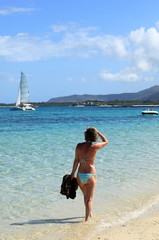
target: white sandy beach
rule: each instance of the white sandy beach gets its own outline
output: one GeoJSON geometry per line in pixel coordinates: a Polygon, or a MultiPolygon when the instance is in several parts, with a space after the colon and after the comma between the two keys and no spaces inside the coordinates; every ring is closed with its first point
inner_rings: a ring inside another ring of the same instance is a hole
{"type": "Polygon", "coordinates": [[[97,240],[95,239],[102,240],[159,240],[159,215],[157,215],[155,216],[147,217],[138,219],[121,226],[108,231],[107,233],[103,234],[99,234],[91,239],[92,240],[97,240]]]}
{"type": "Polygon", "coordinates": [[[95,226],[86,223],[80,224],[79,228],[75,230],[73,226],[72,232],[70,228],[68,234],[68,235],[59,236],[57,239],[49,237],[48,239],[51,240],[51,239],[58,240],[68,240],[72,239],[79,240],[86,240],[84,239],[93,240],[159,240],[159,213],[158,215],[152,216],[147,216],[137,219],[134,220],[128,223],[120,225],[120,226],[114,228],[110,228],[104,231],[98,232],[95,226]]]}
{"type": "Polygon", "coordinates": [[[159,212],[158,214],[159,207],[157,203],[155,206],[153,206],[148,210],[137,218],[134,219],[122,224],[107,228],[99,228],[99,226],[96,226],[95,222],[98,223],[93,219],[87,223],[83,222],[76,224],[69,229],[68,234],[67,236],[67,234],[61,238],[60,236],[57,240],[71,240],[69,239],[82,240],[86,239],[91,240],[159,240],[159,212]]]}
{"type": "Polygon", "coordinates": [[[145,212],[137,218],[134,219],[127,222],[114,227],[111,227],[100,232],[90,238],[90,240],[159,240],[159,205],[157,204],[156,204],[152,206],[145,212]]]}
{"type": "MultiPolygon", "coordinates": [[[[158,215],[152,216],[143,217],[132,221],[114,228],[110,228],[106,230],[101,232],[96,231],[96,227],[94,225],[85,223],[76,224],[76,226],[74,225],[71,229],[70,227],[59,233],[55,231],[55,229],[52,231],[40,231],[30,235],[29,233],[26,237],[20,236],[15,238],[15,239],[20,240],[30,240],[34,239],[39,240],[68,240],[72,239],[77,240],[86,240],[84,239],[93,240],[159,240],[159,213],[158,215]]],[[[10,237],[7,239],[14,239],[14,238],[10,237]]]]}
{"type": "Polygon", "coordinates": [[[68,240],[72,239],[77,240],[86,240],[84,239],[93,240],[159,240],[159,208],[158,203],[152,205],[149,209],[136,218],[130,219],[126,222],[122,222],[115,225],[112,224],[110,227],[103,224],[101,224],[101,219],[100,215],[95,214],[93,218],[87,223],[84,220],[84,216],[77,215],[76,217],[73,215],[63,219],[61,211],[61,218],[57,219],[45,219],[33,220],[29,222],[18,224],[11,226],[14,227],[13,231],[16,230],[17,234],[11,236],[11,234],[7,236],[1,237],[0,236],[0,240],[45,240],[68,240]]]}

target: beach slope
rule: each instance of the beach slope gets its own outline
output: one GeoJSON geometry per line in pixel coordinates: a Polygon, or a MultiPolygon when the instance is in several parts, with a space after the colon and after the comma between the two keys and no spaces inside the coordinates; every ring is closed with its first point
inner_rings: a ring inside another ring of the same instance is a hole
{"type": "Polygon", "coordinates": [[[128,223],[122,225],[107,232],[100,235],[100,234],[93,238],[91,239],[94,240],[139,240],[159,240],[159,215],[154,215],[156,216],[149,216],[140,218],[132,221],[128,223]]]}

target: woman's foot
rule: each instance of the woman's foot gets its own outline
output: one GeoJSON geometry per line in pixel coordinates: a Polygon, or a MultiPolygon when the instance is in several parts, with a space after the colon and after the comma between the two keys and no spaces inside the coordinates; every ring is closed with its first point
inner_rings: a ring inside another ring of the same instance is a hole
{"type": "Polygon", "coordinates": [[[88,222],[90,218],[94,217],[93,216],[92,212],[88,217],[88,218],[84,220],[87,222],[88,222]]]}
{"type": "Polygon", "coordinates": [[[93,214],[91,212],[90,217],[93,217],[93,214]]]}

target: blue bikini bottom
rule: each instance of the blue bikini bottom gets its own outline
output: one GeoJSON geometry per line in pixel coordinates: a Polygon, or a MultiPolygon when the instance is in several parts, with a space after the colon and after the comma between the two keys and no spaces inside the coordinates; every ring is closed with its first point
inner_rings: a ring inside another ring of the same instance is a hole
{"type": "Polygon", "coordinates": [[[90,177],[92,177],[92,176],[96,174],[94,173],[78,173],[79,178],[82,183],[85,184],[86,184],[90,177]]]}

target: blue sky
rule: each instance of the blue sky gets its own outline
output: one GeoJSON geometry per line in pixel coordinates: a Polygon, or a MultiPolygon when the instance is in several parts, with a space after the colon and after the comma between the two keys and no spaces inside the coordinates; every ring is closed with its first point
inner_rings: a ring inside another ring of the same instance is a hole
{"type": "Polygon", "coordinates": [[[136,92],[155,85],[159,85],[159,0],[134,0],[132,1],[124,0],[46,0],[0,0],[0,103],[12,103],[16,101],[18,90],[21,70],[27,75],[31,101],[47,101],[53,97],[66,96],[74,94],[106,94],[128,92],[136,92]]]}

